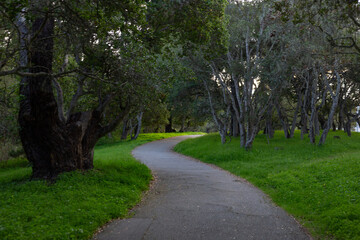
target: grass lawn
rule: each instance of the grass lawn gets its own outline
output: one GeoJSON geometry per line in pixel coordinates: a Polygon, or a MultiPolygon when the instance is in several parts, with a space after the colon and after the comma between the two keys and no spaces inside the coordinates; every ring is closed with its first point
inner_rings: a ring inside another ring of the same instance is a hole
{"type": "Polygon", "coordinates": [[[233,138],[230,144],[221,145],[219,135],[212,134],[199,138],[187,140],[178,144],[175,148],[176,151],[196,158],[208,163],[214,164],[248,180],[268,194],[276,204],[282,207],[304,224],[316,238],[327,239],[360,239],[360,133],[354,133],[350,139],[342,132],[330,132],[325,145],[320,147],[311,145],[307,137],[302,141],[298,132],[293,139],[285,139],[282,132],[276,132],[275,137],[268,145],[266,135],[258,135],[250,152],[239,148],[239,138],[233,138]],[[340,139],[334,139],[335,135],[340,136],[340,139]]]}
{"type": "Polygon", "coordinates": [[[131,155],[131,150],[137,146],[151,141],[179,135],[186,135],[190,133],[171,133],[169,134],[143,134],[135,141],[111,141],[102,139],[96,148],[94,161],[95,169],[84,173],[80,172],[71,172],[60,175],[56,182],[51,185],[43,181],[29,181],[31,170],[26,159],[15,159],[0,163],[0,239],[22,239],[89,239],[98,228],[110,220],[116,218],[126,217],[129,209],[139,202],[142,192],[147,189],[152,177],[149,168],[135,160],[131,155]]]}

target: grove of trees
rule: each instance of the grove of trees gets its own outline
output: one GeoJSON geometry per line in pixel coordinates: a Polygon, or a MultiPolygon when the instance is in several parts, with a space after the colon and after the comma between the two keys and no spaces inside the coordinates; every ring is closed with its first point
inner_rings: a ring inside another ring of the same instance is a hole
{"type": "Polygon", "coordinates": [[[295,129],[300,129],[302,138],[307,135],[311,143],[320,145],[324,144],[328,133],[331,129],[345,130],[350,137],[352,124],[360,120],[355,108],[359,105],[359,79],[357,73],[359,66],[358,34],[359,26],[359,5],[357,1],[324,1],[249,1],[230,1],[226,9],[228,40],[227,52],[210,59],[202,52],[193,53],[191,66],[199,79],[204,85],[203,90],[208,97],[212,116],[218,127],[222,142],[226,143],[226,135],[240,136],[241,147],[250,149],[256,135],[262,130],[272,139],[275,127],[283,129],[286,138],[293,138],[295,129]]]}
{"type": "Polygon", "coordinates": [[[135,140],[141,131],[175,131],[173,125],[179,126],[178,131],[192,129],[212,120],[220,133],[222,144],[231,137],[240,137],[241,148],[250,149],[257,134],[262,131],[272,139],[275,129],[282,129],[286,138],[292,138],[296,129],[300,129],[302,138],[308,137],[311,143],[323,145],[330,130],[345,130],[350,137],[352,124],[360,121],[355,109],[360,103],[359,57],[360,51],[358,34],[360,26],[358,1],[314,1],[310,0],[276,1],[173,0],[157,1],[137,0],[115,1],[102,0],[72,1],[5,0],[0,3],[0,134],[0,142],[19,136],[27,158],[32,165],[34,178],[53,179],[60,173],[77,169],[86,170],[93,168],[94,147],[98,140],[119,128],[125,140],[129,135],[135,140]]]}

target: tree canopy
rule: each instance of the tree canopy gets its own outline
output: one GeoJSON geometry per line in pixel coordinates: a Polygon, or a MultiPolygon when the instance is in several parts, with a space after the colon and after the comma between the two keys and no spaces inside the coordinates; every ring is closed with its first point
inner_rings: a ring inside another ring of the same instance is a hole
{"type": "Polygon", "coordinates": [[[332,129],[345,130],[350,136],[352,125],[359,122],[359,115],[354,110],[359,104],[359,5],[358,1],[274,1],[176,0],[156,1],[138,0],[116,1],[101,0],[91,1],[39,1],[7,0],[0,3],[0,105],[1,118],[0,126],[1,140],[17,136],[17,129],[28,160],[33,164],[33,178],[54,179],[60,172],[78,169],[86,170],[93,168],[93,150],[97,140],[118,128],[125,140],[129,134],[134,139],[142,131],[183,131],[213,122],[224,144],[232,137],[240,137],[241,147],[251,149],[255,137],[262,130],[271,139],[275,129],[282,129],[286,138],[292,138],[296,129],[300,129],[302,137],[308,136],[311,143],[324,144],[328,133],[332,129]]]}

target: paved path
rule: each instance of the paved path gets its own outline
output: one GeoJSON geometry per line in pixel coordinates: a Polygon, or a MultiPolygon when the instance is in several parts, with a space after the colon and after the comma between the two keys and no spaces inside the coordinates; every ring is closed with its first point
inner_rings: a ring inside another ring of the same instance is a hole
{"type": "Polygon", "coordinates": [[[109,224],[94,238],[101,240],[125,239],[188,240],[196,239],[213,240],[240,239],[258,239],[269,240],[274,239],[278,240],[283,239],[311,239],[296,221],[284,211],[273,204],[261,191],[244,181],[226,172],[171,151],[175,144],[191,136],[182,136],[149,143],[136,148],[133,152],[134,156],[151,168],[158,179],[153,190],[151,190],[140,207],[136,208],[134,216],[129,219],[117,220],[109,224]]]}

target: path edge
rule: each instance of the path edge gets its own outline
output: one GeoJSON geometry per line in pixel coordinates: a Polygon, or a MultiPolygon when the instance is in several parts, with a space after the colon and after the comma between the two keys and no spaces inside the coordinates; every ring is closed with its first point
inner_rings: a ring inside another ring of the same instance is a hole
{"type": "MultiPolygon", "coordinates": [[[[259,191],[264,195],[266,199],[263,199],[267,201],[275,207],[280,209],[286,213],[289,217],[293,219],[309,238],[313,240],[314,238],[311,234],[309,230],[297,219],[283,208],[273,201],[271,197],[261,189],[246,179],[236,175],[214,164],[204,162],[191,156],[185,155],[175,151],[174,149],[181,141],[171,148],[171,150],[173,153],[186,158],[189,160],[204,164],[209,166],[215,169],[222,171],[243,183],[248,185],[250,187],[259,191]]],[[[183,141],[187,140],[189,139],[185,139],[183,141]]]]}

